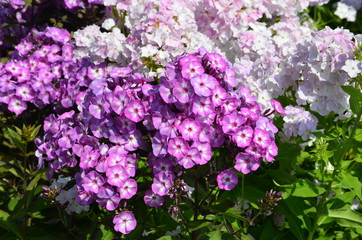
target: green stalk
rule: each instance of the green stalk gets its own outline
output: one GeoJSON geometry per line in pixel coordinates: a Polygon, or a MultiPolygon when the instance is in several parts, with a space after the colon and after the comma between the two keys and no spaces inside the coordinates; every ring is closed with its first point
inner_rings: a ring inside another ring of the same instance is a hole
{"type": "Polygon", "coordinates": [[[324,207],[324,205],[331,190],[333,182],[334,182],[336,176],[340,169],[341,163],[344,157],[349,150],[350,148],[350,144],[355,135],[357,129],[361,119],[362,113],[362,111],[360,111],[357,116],[356,122],[353,128],[349,138],[348,143],[344,149],[337,162],[337,165],[333,172],[332,176],[332,180],[328,183],[327,187],[325,188],[326,190],[318,204],[316,214],[314,219],[312,231],[309,234],[307,240],[312,240],[315,232],[318,226],[318,222],[321,215],[322,215],[322,211],[324,207]]]}

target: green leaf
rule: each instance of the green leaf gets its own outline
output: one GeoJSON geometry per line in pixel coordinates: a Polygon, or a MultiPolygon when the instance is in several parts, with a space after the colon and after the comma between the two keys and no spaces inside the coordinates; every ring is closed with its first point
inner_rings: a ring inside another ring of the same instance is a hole
{"type": "Polygon", "coordinates": [[[341,86],[341,88],[353,98],[360,100],[362,100],[362,95],[361,91],[351,86],[341,86]]]}
{"type": "Polygon", "coordinates": [[[277,235],[278,231],[270,219],[264,226],[263,226],[261,235],[259,239],[262,240],[269,240],[273,238],[273,236],[277,235]]]}
{"type": "Polygon", "coordinates": [[[39,132],[41,125],[39,125],[33,129],[29,136],[27,140],[30,142],[34,140],[37,136],[39,132]]]}
{"type": "Polygon", "coordinates": [[[342,180],[340,181],[342,185],[344,185],[347,189],[351,189],[358,197],[358,198],[362,200],[362,185],[358,178],[350,175],[348,174],[343,174],[342,176],[342,180]]]}
{"type": "Polygon", "coordinates": [[[290,196],[301,197],[305,198],[306,197],[315,197],[320,195],[324,193],[325,189],[319,186],[318,186],[309,180],[307,179],[299,179],[299,180],[292,184],[286,185],[281,185],[275,182],[276,185],[282,188],[284,192],[283,194],[283,198],[286,198],[290,196]]]}
{"type": "Polygon", "coordinates": [[[289,208],[284,201],[279,202],[278,211],[284,215],[287,219],[290,229],[294,235],[299,240],[305,240],[306,238],[304,233],[301,227],[302,225],[302,221],[296,217],[292,211],[289,208]]]}
{"type": "Polygon", "coordinates": [[[112,230],[108,229],[105,228],[103,224],[100,228],[101,229],[102,235],[100,239],[103,240],[110,240],[114,239],[113,233],[112,230]]]}
{"type": "Polygon", "coordinates": [[[212,223],[208,221],[197,220],[195,221],[189,222],[188,225],[189,230],[194,231],[195,231],[204,227],[206,227],[210,225],[212,223]]]}
{"type": "Polygon", "coordinates": [[[21,231],[17,224],[13,222],[10,218],[10,214],[2,210],[0,210],[0,227],[4,228],[9,231],[15,234],[18,238],[23,239],[23,237],[21,233],[21,231]]]}
{"type": "Polygon", "coordinates": [[[341,86],[343,90],[351,96],[349,100],[350,106],[353,113],[358,114],[362,111],[362,95],[361,91],[351,86],[341,86]]]}
{"type": "Polygon", "coordinates": [[[35,188],[38,182],[42,176],[44,174],[40,173],[36,175],[31,181],[27,187],[27,189],[25,190],[29,191],[35,188]]]}
{"type": "Polygon", "coordinates": [[[25,7],[28,7],[32,5],[32,0],[25,0],[25,7]]]}
{"type": "Polygon", "coordinates": [[[14,210],[17,205],[19,201],[19,198],[14,198],[10,200],[8,204],[8,210],[10,211],[14,211],[14,210]]]}
{"type": "Polygon", "coordinates": [[[158,240],[180,240],[180,238],[172,236],[163,236],[157,239],[158,240]]]}
{"type": "Polygon", "coordinates": [[[359,213],[349,209],[345,210],[335,209],[329,209],[328,212],[328,216],[332,218],[335,218],[337,222],[338,223],[342,226],[349,227],[358,227],[362,226],[362,215],[359,213]]]}
{"type": "Polygon", "coordinates": [[[222,234],[220,229],[215,230],[217,231],[213,231],[207,234],[209,236],[209,240],[222,240],[222,234]]]}

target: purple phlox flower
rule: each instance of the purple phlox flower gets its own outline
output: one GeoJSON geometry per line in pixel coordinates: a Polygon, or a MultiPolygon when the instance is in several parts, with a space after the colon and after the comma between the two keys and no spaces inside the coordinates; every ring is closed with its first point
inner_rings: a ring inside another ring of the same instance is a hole
{"type": "Polygon", "coordinates": [[[213,90],[218,84],[217,80],[213,77],[210,75],[206,74],[202,74],[202,75],[191,78],[190,82],[193,87],[194,90],[197,95],[207,97],[212,95],[213,91],[213,90]]]}
{"type": "Polygon", "coordinates": [[[201,59],[200,58],[195,55],[197,54],[188,54],[188,55],[183,57],[179,59],[179,64],[182,66],[188,63],[189,62],[201,62],[201,59]]]}
{"type": "MultiPolygon", "coordinates": [[[[172,92],[174,84],[176,81],[174,80],[172,81],[164,81],[159,87],[159,92],[161,96],[165,103],[173,103],[177,102],[177,100],[173,94],[172,92]]],[[[161,82],[161,79],[160,80],[161,82]]]]}
{"type": "Polygon", "coordinates": [[[62,56],[65,62],[66,61],[70,61],[72,60],[74,55],[73,52],[74,49],[73,46],[66,44],[68,45],[63,45],[62,48],[62,56]]]}
{"type": "MultiPolygon", "coordinates": [[[[196,163],[202,165],[207,163],[212,157],[212,149],[210,143],[204,142],[206,143],[202,143],[200,142],[196,141],[192,144],[191,148],[197,148],[199,152],[200,156],[199,162],[196,163]]],[[[195,158],[196,160],[199,158],[195,158]]]]}
{"type": "Polygon", "coordinates": [[[99,189],[105,182],[104,178],[99,174],[95,171],[91,171],[83,177],[83,183],[82,185],[85,191],[97,194],[99,190],[99,189]]]}
{"type": "Polygon", "coordinates": [[[268,132],[271,136],[275,136],[273,135],[278,132],[278,128],[272,123],[271,123],[269,119],[264,117],[260,117],[256,122],[256,124],[255,128],[257,129],[261,129],[268,132]]]}
{"type": "Polygon", "coordinates": [[[10,73],[11,73],[12,76],[16,77],[20,75],[22,70],[22,68],[20,64],[16,62],[10,61],[5,64],[5,70],[6,70],[10,73]]]}
{"type": "Polygon", "coordinates": [[[119,195],[120,194],[114,193],[113,195],[108,198],[99,198],[96,200],[98,204],[109,211],[112,211],[116,209],[119,205],[119,203],[121,199],[119,195]]]}
{"type": "Polygon", "coordinates": [[[135,131],[136,127],[136,123],[127,118],[123,116],[121,116],[116,118],[116,126],[119,131],[120,132],[126,134],[133,133],[135,131]]]}
{"type": "Polygon", "coordinates": [[[127,149],[126,151],[123,145],[114,145],[116,146],[112,146],[108,151],[109,156],[110,155],[115,153],[124,154],[122,155],[127,155],[128,153],[127,149]]]}
{"type": "Polygon", "coordinates": [[[194,101],[192,107],[192,112],[195,114],[197,114],[203,117],[205,117],[210,114],[213,113],[214,109],[213,110],[213,105],[210,98],[208,97],[204,97],[194,96],[194,101]]]}
{"type": "Polygon", "coordinates": [[[242,127],[235,133],[232,136],[233,141],[238,145],[236,146],[243,148],[249,146],[249,145],[253,138],[253,129],[249,126],[245,126],[247,127],[242,127]]]}
{"type": "Polygon", "coordinates": [[[15,95],[19,97],[24,101],[32,101],[30,100],[34,99],[34,92],[32,88],[27,84],[21,84],[23,85],[18,85],[18,87],[16,89],[16,93],[15,95]]]}
{"type": "Polygon", "coordinates": [[[221,106],[223,111],[225,115],[233,113],[238,108],[240,104],[239,105],[240,101],[237,98],[233,97],[229,97],[224,100],[222,105],[221,106]]]}
{"type": "Polygon", "coordinates": [[[244,117],[253,121],[257,121],[259,117],[259,115],[252,111],[247,108],[244,107],[239,109],[241,110],[239,111],[244,117]]]}
{"type": "Polygon", "coordinates": [[[90,104],[88,109],[90,114],[94,117],[98,119],[102,119],[106,111],[108,112],[109,104],[104,102],[103,99],[99,98],[99,99],[93,97],[89,99],[84,99],[86,100],[90,100],[90,104]]]}
{"type": "Polygon", "coordinates": [[[231,69],[233,68],[227,67],[225,71],[224,80],[230,87],[234,87],[238,84],[237,83],[235,79],[235,72],[231,69]]]}
{"type": "Polygon", "coordinates": [[[233,189],[237,184],[238,182],[238,178],[236,174],[233,170],[229,169],[227,169],[218,174],[217,179],[218,187],[221,189],[229,191],[233,189]]]}
{"type": "Polygon", "coordinates": [[[193,147],[194,148],[190,148],[190,149],[185,155],[185,156],[178,160],[178,164],[182,166],[186,169],[188,169],[192,168],[195,164],[199,164],[201,161],[202,163],[201,158],[199,150],[197,148],[193,147]]]}
{"type": "MultiPolygon", "coordinates": [[[[109,129],[110,129],[109,124],[109,120],[111,119],[99,119],[93,118],[90,123],[89,129],[91,130],[93,135],[98,138],[109,138],[110,134],[109,129]]],[[[112,120],[113,122],[113,119],[112,120]]]]}
{"type": "Polygon", "coordinates": [[[158,131],[152,139],[152,146],[153,154],[158,157],[161,157],[166,155],[167,153],[167,138],[163,136],[162,136],[158,131]]]}
{"type": "Polygon", "coordinates": [[[105,173],[108,167],[107,161],[107,157],[103,155],[101,155],[99,159],[98,163],[95,168],[98,172],[103,173],[105,173]]]}
{"type": "Polygon", "coordinates": [[[27,106],[27,104],[18,97],[15,96],[11,98],[8,105],[8,110],[15,113],[16,115],[20,115],[22,112],[26,110],[27,106]]]}
{"type": "Polygon", "coordinates": [[[111,70],[110,75],[113,78],[117,78],[121,77],[122,78],[129,77],[132,72],[132,69],[129,67],[116,67],[111,70]]]}
{"type": "Polygon", "coordinates": [[[124,135],[116,134],[112,133],[109,138],[109,141],[115,144],[120,145],[124,145],[126,143],[126,139],[124,135]]]}
{"type": "Polygon", "coordinates": [[[246,152],[251,155],[255,158],[259,158],[264,154],[264,150],[261,147],[254,143],[251,143],[248,148],[245,149],[245,153],[246,152]]]}
{"type": "Polygon", "coordinates": [[[126,157],[126,155],[122,153],[114,152],[115,153],[110,153],[108,157],[106,158],[107,160],[107,165],[108,167],[112,167],[115,166],[120,165],[121,161],[126,157]]]}
{"type": "Polygon", "coordinates": [[[225,89],[220,86],[217,86],[212,92],[212,102],[215,107],[217,107],[222,106],[223,102],[227,97],[228,95],[225,89]]]}
{"type": "Polygon", "coordinates": [[[5,92],[7,95],[10,90],[13,90],[17,88],[17,84],[16,86],[15,81],[12,80],[12,76],[9,74],[2,74],[4,75],[0,76],[0,90],[1,92],[5,92]]]}
{"type": "Polygon", "coordinates": [[[128,234],[136,228],[137,222],[132,212],[128,211],[125,211],[117,215],[113,218],[113,224],[115,224],[114,228],[115,230],[124,234],[128,234]]]}
{"type": "Polygon", "coordinates": [[[117,165],[116,166],[108,167],[106,171],[107,181],[110,185],[118,187],[121,187],[126,179],[128,179],[128,174],[124,168],[123,166],[117,165]]]}
{"type": "Polygon", "coordinates": [[[203,58],[204,63],[205,61],[207,72],[212,75],[216,73],[223,73],[228,65],[227,63],[220,54],[216,53],[207,53],[203,58]]]}
{"type": "Polygon", "coordinates": [[[54,40],[55,41],[63,44],[68,42],[71,40],[71,36],[69,32],[67,30],[58,28],[56,27],[48,27],[45,31],[45,36],[54,40]]]}
{"type": "Polygon", "coordinates": [[[82,187],[80,187],[77,185],[78,194],[76,198],[77,203],[78,203],[83,206],[90,205],[94,200],[94,194],[91,193],[87,191],[82,187]]]}
{"type": "Polygon", "coordinates": [[[188,141],[198,139],[201,129],[201,128],[200,124],[196,121],[192,119],[188,118],[186,118],[178,127],[179,132],[181,133],[183,138],[188,141]]]}
{"type": "MultiPolygon", "coordinates": [[[[39,59],[44,58],[45,58],[48,53],[50,52],[51,48],[51,46],[47,45],[43,45],[41,48],[35,51],[34,56],[39,59]]],[[[40,62],[40,64],[42,63],[44,62],[40,62]]]]}
{"type": "Polygon", "coordinates": [[[280,103],[280,102],[277,101],[273,99],[270,101],[271,107],[272,105],[273,110],[280,114],[281,116],[285,116],[285,112],[283,108],[280,103]]]}
{"type": "Polygon", "coordinates": [[[137,122],[141,121],[144,118],[145,114],[145,109],[141,101],[139,100],[131,100],[127,105],[124,111],[124,115],[129,119],[132,121],[137,122]]]}
{"type": "Polygon", "coordinates": [[[246,120],[242,115],[235,112],[232,112],[234,113],[224,116],[221,123],[223,132],[228,134],[237,132],[243,125],[246,121],[246,120]]]}
{"type": "Polygon", "coordinates": [[[153,126],[157,129],[163,128],[170,125],[171,124],[175,121],[175,114],[166,106],[161,108],[160,107],[159,111],[153,112],[152,115],[152,120],[153,126]]]}
{"type": "Polygon", "coordinates": [[[251,172],[251,171],[255,171],[259,168],[260,164],[260,163],[259,159],[255,158],[252,156],[248,154],[242,153],[238,153],[236,156],[236,162],[234,168],[240,172],[244,173],[242,174],[247,174],[251,172]]]}
{"type": "Polygon", "coordinates": [[[269,133],[267,131],[260,129],[255,129],[254,134],[253,142],[257,144],[259,146],[264,149],[268,147],[271,143],[271,139],[269,133]]]}
{"type": "Polygon", "coordinates": [[[204,69],[200,62],[201,61],[189,61],[181,65],[182,67],[181,73],[183,78],[188,79],[190,79],[199,75],[203,74],[205,70],[204,69]]]}
{"type": "Polygon", "coordinates": [[[247,106],[254,106],[256,102],[255,101],[255,97],[253,97],[250,93],[250,92],[247,88],[241,87],[240,87],[238,91],[238,93],[242,99],[243,100],[243,104],[245,104],[247,106]]]}
{"type": "Polygon", "coordinates": [[[107,80],[104,78],[98,78],[96,79],[90,83],[89,88],[92,92],[92,93],[98,97],[100,97],[104,94],[112,92],[111,91],[108,87],[107,80]]]}
{"type": "Polygon", "coordinates": [[[173,163],[171,159],[166,157],[165,158],[157,159],[153,164],[153,174],[156,175],[160,172],[172,172],[173,170],[173,163]]]}
{"type": "Polygon", "coordinates": [[[101,64],[97,65],[92,65],[87,68],[87,75],[91,80],[100,79],[104,78],[106,75],[106,71],[105,64],[101,64]]]}
{"type": "Polygon", "coordinates": [[[136,130],[132,133],[128,134],[124,136],[126,140],[125,146],[124,144],[126,150],[131,151],[135,151],[139,146],[143,145],[143,141],[141,132],[138,130],[136,130]]]}
{"type": "Polygon", "coordinates": [[[153,193],[163,196],[169,193],[169,191],[173,184],[174,175],[170,172],[161,172],[156,175],[155,176],[153,181],[152,188],[153,193]]]}
{"type": "Polygon", "coordinates": [[[100,187],[98,192],[97,195],[98,198],[109,198],[113,196],[114,195],[114,191],[113,187],[110,186],[106,184],[107,185],[104,185],[100,187]]]}
{"type": "Polygon", "coordinates": [[[17,51],[18,51],[21,56],[25,56],[26,55],[33,49],[34,49],[34,46],[32,42],[31,42],[27,39],[22,39],[22,41],[15,47],[17,51]]]}
{"type": "Polygon", "coordinates": [[[221,147],[225,140],[223,131],[221,126],[217,125],[211,133],[210,142],[211,147],[221,147]]]}
{"type": "Polygon", "coordinates": [[[58,142],[59,147],[66,149],[71,149],[78,137],[76,133],[76,129],[68,129],[63,131],[62,137],[59,138],[57,142],[58,142]]]}
{"type": "Polygon", "coordinates": [[[208,124],[204,123],[201,125],[201,129],[197,140],[201,142],[208,142],[212,141],[210,139],[212,135],[212,132],[215,130],[208,124]]]}
{"type": "Polygon", "coordinates": [[[190,83],[189,82],[184,80],[185,79],[180,79],[180,80],[176,82],[172,90],[172,93],[175,98],[181,103],[187,103],[191,101],[193,96],[194,96],[194,90],[190,83]]]}
{"type": "Polygon", "coordinates": [[[136,155],[135,153],[133,154],[128,154],[123,158],[121,159],[120,164],[122,166],[123,166],[127,173],[129,177],[134,177],[136,174],[137,166],[138,168],[136,155]]]}
{"type": "Polygon", "coordinates": [[[19,83],[22,82],[26,82],[30,80],[31,79],[31,75],[29,70],[30,69],[26,67],[22,67],[22,71],[20,73],[17,77],[17,79],[19,83]]]}
{"type": "Polygon", "coordinates": [[[278,154],[278,149],[275,143],[275,141],[272,141],[270,145],[266,148],[266,152],[264,161],[272,162],[274,161],[274,157],[278,154]]]}
{"type": "Polygon", "coordinates": [[[161,196],[152,192],[151,190],[147,190],[145,193],[144,197],[144,201],[148,206],[153,207],[157,207],[162,206],[164,202],[164,198],[161,196]]]}
{"type": "Polygon", "coordinates": [[[51,47],[49,53],[47,54],[47,58],[49,62],[53,63],[57,61],[59,61],[63,59],[63,56],[59,55],[58,53],[60,52],[61,48],[57,45],[51,45],[51,47]]]}
{"type": "Polygon", "coordinates": [[[118,189],[119,194],[121,199],[129,199],[133,197],[137,192],[137,183],[134,179],[128,178],[129,179],[125,180],[123,184],[118,189]]]}
{"type": "Polygon", "coordinates": [[[179,159],[180,158],[184,156],[189,150],[189,146],[187,142],[182,138],[180,137],[169,139],[167,152],[171,155],[179,159]]]}

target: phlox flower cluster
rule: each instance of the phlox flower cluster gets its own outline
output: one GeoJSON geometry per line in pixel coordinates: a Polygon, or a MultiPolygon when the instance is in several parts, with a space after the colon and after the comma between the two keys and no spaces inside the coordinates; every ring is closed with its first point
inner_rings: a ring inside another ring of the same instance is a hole
{"type": "MultiPolygon", "coordinates": [[[[105,66],[101,65],[89,69],[85,68],[85,78],[90,80],[88,89],[81,92],[75,97],[78,107],[77,112],[73,110],[59,115],[52,114],[45,119],[44,126],[45,135],[42,140],[37,140],[38,149],[36,153],[39,159],[39,168],[46,164],[51,168],[47,175],[50,179],[55,171],[59,171],[63,168],[69,168],[77,166],[78,171],[74,176],[76,183],[77,203],[83,206],[96,202],[107,210],[112,211],[118,208],[121,200],[129,199],[137,193],[137,183],[135,177],[137,166],[137,155],[135,151],[140,147],[144,147],[141,130],[135,126],[145,117],[147,107],[145,103],[147,98],[143,93],[147,88],[149,79],[145,79],[137,75],[131,77],[129,68],[113,68],[111,72],[107,74],[105,66]]],[[[131,228],[119,228],[116,223],[116,228],[126,235],[131,228]]]]}
{"type": "Polygon", "coordinates": [[[52,183],[49,187],[50,191],[58,192],[56,198],[55,196],[55,200],[59,203],[63,205],[66,205],[65,211],[69,214],[73,213],[80,213],[83,211],[87,211],[89,210],[89,206],[81,206],[76,200],[77,193],[77,189],[75,185],[71,188],[66,190],[65,187],[71,180],[71,177],[67,177],[59,176],[58,179],[53,179],[52,183]]]}
{"type": "MultiPolygon", "coordinates": [[[[139,157],[148,156],[148,166],[152,168],[153,177],[149,188],[143,193],[145,203],[151,207],[163,206],[166,197],[187,196],[192,189],[183,178],[183,174],[187,174],[187,169],[213,161],[212,157],[213,151],[219,148],[234,149],[230,157],[225,160],[227,169],[218,169],[219,173],[217,179],[218,185],[221,189],[232,190],[238,182],[238,178],[232,167],[244,174],[257,170],[261,161],[272,162],[277,154],[274,135],[278,131],[269,118],[274,112],[284,114],[284,110],[276,100],[272,104],[273,108],[263,114],[256,100],[245,87],[235,91],[236,81],[231,65],[218,53],[210,53],[201,47],[199,52],[181,55],[166,65],[165,76],[160,77],[159,84],[151,85],[154,79],[146,78],[135,72],[129,67],[108,67],[104,64],[94,65],[83,69],[83,75],[89,86],[75,96],[76,110],[67,111],[62,114],[48,116],[44,123],[45,137],[36,141],[38,148],[36,155],[39,159],[39,168],[47,164],[51,169],[46,175],[50,178],[63,168],[73,168],[77,171],[74,176],[76,184],[74,191],[77,203],[83,206],[96,202],[105,209],[113,211],[122,206],[123,211],[114,217],[115,230],[127,234],[136,227],[136,221],[131,209],[125,208],[127,201],[138,193],[137,172],[139,157]]],[[[58,195],[61,201],[67,202],[66,195],[58,195]]]]}
{"type": "Polygon", "coordinates": [[[314,35],[310,40],[298,46],[299,50],[299,54],[292,59],[292,64],[297,71],[302,73],[301,80],[298,84],[296,91],[297,102],[299,105],[310,104],[310,108],[315,111],[324,116],[334,112],[342,116],[349,110],[348,94],[344,92],[341,86],[348,85],[348,81],[351,76],[355,76],[362,71],[359,61],[354,61],[353,51],[355,50],[355,44],[353,41],[354,35],[347,30],[338,28],[333,30],[328,27],[311,35],[314,35]]]}
{"type": "Polygon", "coordinates": [[[66,108],[72,106],[75,93],[81,84],[79,76],[77,80],[78,63],[73,60],[73,50],[74,46],[69,32],[63,29],[53,27],[49,27],[45,31],[41,32],[34,29],[16,46],[16,50],[13,55],[7,63],[0,66],[0,102],[8,105],[8,110],[18,115],[22,113],[27,107],[28,103],[33,103],[37,108],[42,108],[49,104],[53,104],[56,108],[56,103],[66,108]]]}
{"type": "MultiPolygon", "coordinates": [[[[119,63],[127,63],[137,67],[150,60],[157,64],[164,65],[174,57],[183,53],[196,51],[201,45],[210,51],[219,53],[230,61],[234,68],[237,79],[237,85],[248,88],[255,97],[263,110],[270,108],[270,100],[284,94],[286,89],[291,87],[300,93],[299,79],[301,74],[306,85],[322,85],[320,89],[328,89],[318,79],[306,78],[304,65],[327,65],[323,56],[303,60],[298,68],[295,56],[304,55],[305,49],[301,47],[319,39],[327,30],[318,31],[313,27],[313,23],[304,15],[300,13],[309,6],[326,4],[328,0],[312,1],[279,1],[275,0],[271,1],[211,1],[207,0],[191,1],[154,1],[150,0],[141,2],[112,0],[114,1],[100,1],[98,3],[125,13],[123,21],[117,19],[108,11],[107,20],[113,17],[115,26],[109,28],[108,32],[102,32],[99,27],[94,25],[78,31],[75,35],[79,56],[83,57],[87,56],[98,62],[106,59],[119,63]],[[267,18],[268,22],[260,21],[263,16],[267,18]],[[280,16],[278,21],[273,20],[280,16]]],[[[341,116],[349,107],[347,94],[341,93],[341,88],[334,88],[342,99],[341,103],[330,102],[325,95],[314,104],[319,106],[312,108],[324,115],[334,111],[341,116]]],[[[346,53],[339,61],[341,65],[348,59],[353,60],[353,45],[346,48],[338,47],[346,53]]],[[[150,77],[163,74],[162,67],[157,70],[153,69],[148,73],[150,77]]],[[[308,104],[312,102],[301,98],[297,104],[308,104]]],[[[343,79],[340,84],[348,84],[343,79]]],[[[335,47],[331,44],[330,49],[335,47]]]]}
{"type": "Polygon", "coordinates": [[[340,18],[343,19],[345,19],[350,22],[355,22],[356,20],[357,15],[357,11],[362,8],[362,2],[358,0],[342,0],[336,3],[336,9],[334,13],[336,15],[340,18]]]}
{"type": "Polygon", "coordinates": [[[283,131],[285,135],[289,138],[295,136],[293,137],[301,136],[303,140],[307,141],[316,139],[312,132],[315,132],[317,128],[318,119],[308,111],[304,110],[302,107],[298,106],[292,107],[294,106],[286,106],[284,110],[285,110],[285,115],[283,118],[284,122],[283,131]]]}
{"type": "MultiPolygon", "coordinates": [[[[5,55],[3,51],[7,50],[12,47],[12,41],[16,41],[27,35],[27,32],[31,29],[25,25],[20,23],[26,22],[30,16],[30,11],[25,8],[25,2],[21,0],[9,0],[11,1],[2,0],[0,3],[0,47],[1,45],[0,57],[5,55]]],[[[37,10],[38,9],[34,9],[36,14],[37,10]]]]}

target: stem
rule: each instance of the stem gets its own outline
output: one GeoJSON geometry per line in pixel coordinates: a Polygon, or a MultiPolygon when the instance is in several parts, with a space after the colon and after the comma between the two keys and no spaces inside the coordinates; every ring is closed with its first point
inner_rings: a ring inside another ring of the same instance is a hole
{"type": "Polygon", "coordinates": [[[178,210],[178,215],[179,215],[182,222],[185,227],[185,228],[191,238],[192,234],[191,232],[188,228],[187,223],[184,217],[181,212],[181,208],[179,212],[178,210]]]}
{"type": "MultiPolygon", "coordinates": [[[[194,221],[197,221],[199,214],[199,196],[199,186],[198,179],[199,181],[199,176],[197,175],[194,179],[195,189],[195,193],[194,210],[194,221]]],[[[198,239],[198,230],[194,231],[193,231],[191,235],[190,235],[192,239],[198,239]]],[[[199,168],[196,168],[196,172],[198,169],[199,168]]]]}
{"type": "Polygon", "coordinates": [[[258,216],[259,217],[261,215],[261,211],[259,211],[252,219],[249,223],[250,226],[253,226],[254,224],[254,222],[258,216]]]}
{"type": "Polygon", "coordinates": [[[71,232],[69,227],[68,227],[66,222],[65,221],[62,212],[61,214],[61,210],[59,204],[56,204],[56,206],[60,219],[62,223],[62,224],[66,230],[73,238],[74,239],[78,240],[79,239],[75,234],[71,232]]]}
{"type": "Polygon", "coordinates": [[[332,176],[332,180],[330,181],[329,182],[326,188],[325,187],[326,191],[323,195],[322,198],[319,202],[317,208],[316,214],[314,219],[312,231],[309,234],[307,240],[312,240],[315,232],[318,226],[318,222],[321,215],[326,201],[330,191],[331,191],[332,185],[339,169],[342,161],[345,155],[349,149],[350,144],[355,134],[362,116],[362,111],[360,111],[357,116],[356,122],[351,132],[350,136],[346,145],[347,147],[344,148],[343,151],[338,160],[337,165],[333,172],[332,176]]]}

